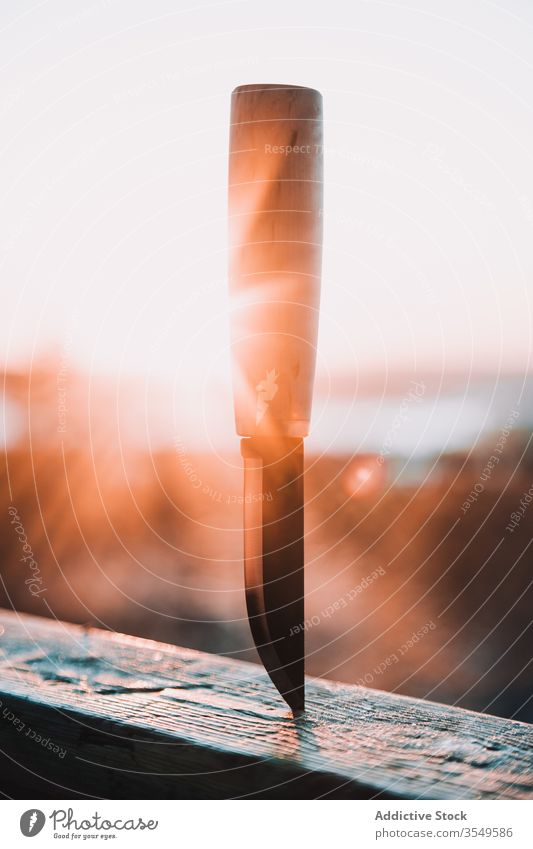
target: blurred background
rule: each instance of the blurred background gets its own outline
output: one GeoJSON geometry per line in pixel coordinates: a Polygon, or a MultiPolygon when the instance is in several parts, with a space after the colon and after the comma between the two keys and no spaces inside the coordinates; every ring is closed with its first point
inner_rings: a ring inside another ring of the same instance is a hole
{"type": "Polygon", "coordinates": [[[246,82],[283,82],[317,87],[324,95],[325,131],[324,276],[313,429],[307,443],[306,513],[308,673],[532,721],[533,379],[531,369],[533,182],[530,154],[533,137],[531,44],[533,8],[520,0],[495,4],[431,1],[418,8],[403,2],[308,3],[200,2],[193,5],[113,0],[77,4],[55,0],[39,6],[8,0],[1,8],[0,183],[0,354],[2,367],[1,606],[256,661],[245,613],[242,568],[242,476],[233,421],[229,358],[226,213],[229,100],[232,87],[246,82]]]}

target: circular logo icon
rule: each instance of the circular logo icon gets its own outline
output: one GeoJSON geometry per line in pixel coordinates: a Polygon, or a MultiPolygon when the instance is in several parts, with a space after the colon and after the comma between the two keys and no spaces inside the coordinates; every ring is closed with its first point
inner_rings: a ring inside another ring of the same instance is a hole
{"type": "Polygon", "coordinates": [[[20,828],[23,835],[28,837],[32,837],[36,835],[41,831],[45,824],[46,819],[45,815],[41,810],[35,809],[29,809],[23,813],[20,819],[20,828]]]}

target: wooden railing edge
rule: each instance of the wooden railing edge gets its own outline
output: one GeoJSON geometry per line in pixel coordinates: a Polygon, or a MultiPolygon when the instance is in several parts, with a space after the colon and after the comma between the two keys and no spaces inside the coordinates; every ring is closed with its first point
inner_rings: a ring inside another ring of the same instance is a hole
{"type": "Polygon", "coordinates": [[[43,797],[94,796],[100,798],[247,798],[279,796],[286,798],[524,798],[533,796],[533,728],[527,724],[393,694],[309,678],[306,715],[294,719],[258,665],[145,640],[0,610],[0,747],[10,775],[2,790],[7,795],[38,793],[43,797]]]}

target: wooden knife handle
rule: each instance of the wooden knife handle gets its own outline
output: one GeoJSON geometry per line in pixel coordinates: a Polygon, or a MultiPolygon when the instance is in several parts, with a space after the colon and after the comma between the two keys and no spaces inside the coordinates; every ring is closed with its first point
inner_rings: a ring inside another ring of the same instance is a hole
{"type": "Polygon", "coordinates": [[[241,436],[276,436],[301,438],[309,433],[318,328],[322,242],[323,153],[322,118],[322,98],[319,92],[302,86],[274,85],[241,85],[232,94],[229,167],[230,292],[232,297],[232,344],[236,429],[241,436]]]}

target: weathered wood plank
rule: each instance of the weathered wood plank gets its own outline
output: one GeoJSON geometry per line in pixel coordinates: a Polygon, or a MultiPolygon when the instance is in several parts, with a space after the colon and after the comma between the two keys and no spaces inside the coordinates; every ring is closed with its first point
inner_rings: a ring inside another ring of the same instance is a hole
{"type": "Polygon", "coordinates": [[[533,797],[533,728],[525,724],[363,688],[309,679],[306,716],[294,720],[258,665],[8,612],[0,612],[0,746],[3,753],[3,792],[10,796],[36,794],[42,797],[63,798],[75,795],[103,798],[195,798],[279,796],[290,798],[428,798],[433,799],[518,798],[533,797]]]}

